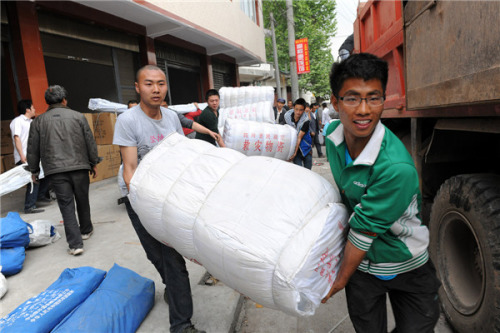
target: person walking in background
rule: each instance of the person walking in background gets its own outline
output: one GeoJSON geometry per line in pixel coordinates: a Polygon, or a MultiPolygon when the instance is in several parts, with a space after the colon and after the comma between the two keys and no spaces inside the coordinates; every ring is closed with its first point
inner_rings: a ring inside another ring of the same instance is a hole
{"type": "MultiPolygon", "coordinates": [[[[10,126],[14,149],[14,160],[16,165],[27,163],[27,149],[30,126],[36,111],[31,100],[26,99],[18,102],[18,110],[19,116],[13,119],[10,126]]],[[[24,207],[24,213],[30,214],[43,212],[44,209],[37,208],[36,204],[37,202],[50,203],[51,199],[47,197],[49,184],[47,179],[43,178],[36,182],[27,184],[24,207]]]]}
{"type": "Polygon", "coordinates": [[[273,107],[275,122],[277,124],[285,125],[284,115],[285,114],[287,110],[285,107],[285,100],[281,98],[278,98],[277,101],[277,106],[273,107]]]}
{"type": "MultiPolygon", "coordinates": [[[[158,66],[148,65],[138,70],[136,77],[135,88],[140,97],[140,103],[121,115],[116,121],[113,144],[119,145],[123,160],[123,179],[128,190],[132,178],[138,166],[146,154],[157,145],[165,137],[176,132],[183,135],[182,129],[178,116],[174,111],[161,107],[167,93],[167,82],[165,73],[158,66]]],[[[148,258],[157,270],[166,286],[164,292],[164,299],[169,305],[170,332],[177,333],[205,333],[198,330],[192,325],[193,305],[189,277],[184,258],[174,249],[160,242],[148,233],[126,197],[125,203],[128,215],[148,258]]]]}
{"type": "Polygon", "coordinates": [[[322,138],[320,122],[317,116],[317,109],[319,108],[319,104],[314,102],[311,106],[311,120],[314,124],[315,131],[314,129],[315,134],[313,138],[313,144],[315,145],[317,152],[318,158],[322,158],[323,156],[321,146],[321,136],[322,138]]]}
{"type": "Polygon", "coordinates": [[[49,86],[45,93],[45,100],[49,107],[45,113],[37,117],[31,124],[28,142],[27,159],[34,183],[40,170],[39,165],[41,161],[44,173],[52,185],[56,194],[59,207],[63,218],[66,237],[69,247],[69,254],[78,255],[83,253],[83,240],[89,239],[93,232],[89,200],[89,171],[95,179],[97,175],[97,165],[99,161],[96,142],[87,121],[82,113],[70,109],[67,105],[67,91],[59,85],[49,86]],[[77,205],[78,219],[75,214],[75,200],[77,205]]]}
{"type": "Polygon", "coordinates": [[[336,293],[345,288],[349,315],[356,332],[387,333],[386,297],[388,293],[397,326],[393,332],[433,332],[440,314],[438,295],[439,281],[428,254],[429,232],[420,217],[421,198],[418,174],[412,159],[404,145],[380,120],[383,111],[388,74],[387,62],[371,54],[362,53],[353,55],[339,63],[334,63],[330,74],[331,102],[340,115],[340,120],[334,120],[327,129],[326,148],[333,177],[340,191],[343,203],[349,212],[349,231],[340,268],[328,294],[322,301],[324,303],[336,293]]]}
{"type": "Polygon", "coordinates": [[[285,115],[285,120],[287,124],[295,128],[297,132],[297,141],[294,153],[289,160],[295,164],[310,169],[312,168],[312,140],[310,132],[310,121],[308,116],[305,112],[306,106],[306,101],[302,98],[298,98],[295,102],[293,110],[289,110],[285,115]]]}
{"type": "Polygon", "coordinates": [[[208,134],[197,132],[195,138],[206,141],[214,145],[218,144],[221,147],[226,147],[222,139],[219,134],[218,127],[219,109],[220,97],[218,91],[214,89],[209,89],[206,94],[206,101],[208,104],[206,108],[202,111],[198,119],[198,123],[206,128],[211,131],[219,135],[218,137],[219,139],[218,141],[213,137],[208,134]]]}

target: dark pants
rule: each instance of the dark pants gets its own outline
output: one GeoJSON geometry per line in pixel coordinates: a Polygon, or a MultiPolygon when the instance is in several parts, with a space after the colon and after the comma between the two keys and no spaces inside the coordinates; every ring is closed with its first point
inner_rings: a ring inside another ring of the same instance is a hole
{"type": "Polygon", "coordinates": [[[400,274],[391,280],[383,281],[370,274],[357,270],[350,279],[346,287],[346,292],[349,315],[357,333],[387,333],[386,293],[388,293],[395,318],[397,333],[420,333],[433,332],[440,314],[439,303],[437,291],[440,285],[433,264],[429,261],[424,265],[412,271],[400,274]]]}
{"type": "Polygon", "coordinates": [[[184,258],[174,249],[163,244],[150,235],[143,226],[138,216],[132,208],[127,197],[125,203],[128,215],[144,249],[148,258],[153,264],[160,275],[166,287],[169,303],[170,332],[175,333],[180,332],[186,327],[191,325],[191,319],[193,312],[193,305],[188,272],[187,271],[184,258]]]}
{"type": "Polygon", "coordinates": [[[323,155],[322,152],[321,145],[319,141],[319,133],[316,133],[316,134],[313,139],[314,146],[315,146],[317,151],[318,157],[321,157],[323,155]]]}
{"type": "Polygon", "coordinates": [[[297,165],[302,166],[311,170],[312,168],[312,151],[304,157],[300,151],[300,149],[297,153],[297,154],[293,160],[293,163],[297,165]]]}
{"type": "Polygon", "coordinates": [[[91,218],[89,200],[89,170],[77,170],[73,171],[53,174],[48,176],[56,194],[59,208],[63,218],[66,237],[70,249],[83,248],[83,243],[81,235],[90,233],[93,229],[91,218]],[[78,217],[78,221],[75,214],[75,200],[78,217]]]}
{"type": "MultiPolygon", "coordinates": [[[[36,208],[36,201],[41,199],[46,198],[50,183],[47,178],[43,178],[37,183],[33,183],[33,190],[30,182],[27,185],[25,197],[25,202],[24,209],[25,211],[31,208],[36,208]]],[[[21,160],[15,164],[18,165],[22,165],[21,160]]]]}
{"type": "Polygon", "coordinates": [[[47,194],[50,183],[46,178],[41,179],[37,183],[33,183],[33,190],[31,191],[32,187],[30,182],[27,185],[25,197],[25,202],[24,209],[27,210],[31,208],[36,208],[36,201],[40,199],[46,198],[46,194],[47,194]]]}

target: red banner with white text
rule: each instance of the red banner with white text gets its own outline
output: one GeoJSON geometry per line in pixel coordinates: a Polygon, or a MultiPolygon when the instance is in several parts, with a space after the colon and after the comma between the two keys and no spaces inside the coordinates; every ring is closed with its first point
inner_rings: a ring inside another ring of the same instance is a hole
{"type": "Polygon", "coordinates": [[[303,38],[301,39],[295,40],[295,50],[296,58],[297,74],[302,74],[311,72],[310,71],[309,51],[308,42],[308,38],[303,38]]]}

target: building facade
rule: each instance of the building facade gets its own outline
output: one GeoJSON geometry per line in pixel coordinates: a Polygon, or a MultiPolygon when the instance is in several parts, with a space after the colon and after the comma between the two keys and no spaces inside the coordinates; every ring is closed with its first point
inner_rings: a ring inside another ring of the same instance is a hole
{"type": "Polygon", "coordinates": [[[181,104],[204,100],[206,90],[226,86],[240,86],[238,67],[265,62],[265,50],[262,11],[262,0],[208,0],[204,1],[142,0],[117,0],[113,1],[1,1],[1,24],[2,120],[12,119],[17,115],[16,106],[19,99],[31,98],[38,113],[44,112],[47,107],[43,95],[48,85],[59,84],[68,90],[69,107],[79,111],[87,112],[88,98],[101,98],[121,103],[137,98],[134,87],[135,73],[143,64],[155,64],[166,71],[169,89],[168,104],[181,104]]]}

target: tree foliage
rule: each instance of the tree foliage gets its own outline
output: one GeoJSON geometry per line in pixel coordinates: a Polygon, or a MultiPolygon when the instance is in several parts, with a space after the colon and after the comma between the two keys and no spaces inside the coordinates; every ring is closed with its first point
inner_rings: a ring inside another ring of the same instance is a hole
{"type": "MultiPolygon", "coordinates": [[[[330,39],[336,34],[335,3],[333,0],[295,0],[293,3],[295,30],[295,39],[308,38],[310,63],[310,73],[299,75],[299,89],[311,91],[317,97],[328,98],[330,94],[329,81],[329,71],[334,60],[330,50],[330,39]]],[[[263,11],[265,28],[270,30],[270,14],[272,11],[275,21],[275,31],[279,66],[280,70],[288,72],[290,69],[286,8],[285,0],[263,0],[263,11]]],[[[273,56],[272,37],[266,37],[266,56],[269,62],[272,62],[273,56]]]]}

